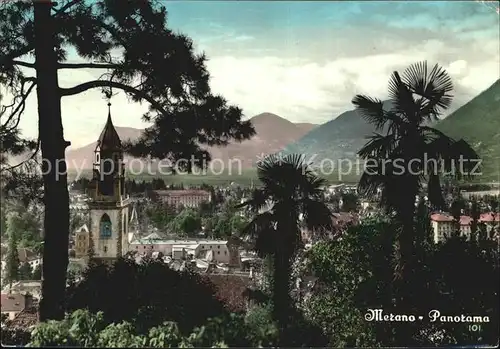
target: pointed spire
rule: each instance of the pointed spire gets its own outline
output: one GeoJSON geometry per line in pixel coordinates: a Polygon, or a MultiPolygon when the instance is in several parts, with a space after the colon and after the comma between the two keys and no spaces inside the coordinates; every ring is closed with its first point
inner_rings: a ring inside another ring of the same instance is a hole
{"type": "Polygon", "coordinates": [[[104,128],[99,137],[98,142],[99,146],[103,149],[108,149],[121,150],[121,141],[117,132],[112,122],[111,115],[111,104],[112,103],[108,102],[108,117],[104,128]]]}

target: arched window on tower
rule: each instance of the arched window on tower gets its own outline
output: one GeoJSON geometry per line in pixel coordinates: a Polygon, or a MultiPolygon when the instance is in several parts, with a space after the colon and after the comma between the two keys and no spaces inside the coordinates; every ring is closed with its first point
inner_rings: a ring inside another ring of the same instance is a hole
{"type": "Polygon", "coordinates": [[[103,238],[111,238],[112,234],[111,225],[111,221],[109,215],[105,214],[102,215],[100,222],[100,237],[103,238]]]}

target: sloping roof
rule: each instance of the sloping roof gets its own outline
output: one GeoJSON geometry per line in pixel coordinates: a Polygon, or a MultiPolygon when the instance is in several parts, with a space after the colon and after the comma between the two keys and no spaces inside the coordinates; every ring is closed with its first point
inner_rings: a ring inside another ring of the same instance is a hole
{"type": "Polygon", "coordinates": [[[87,224],[85,224],[83,225],[75,231],[79,232],[82,232],[89,233],[89,230],[87,224]]]}
{"type": "Polygon", "coordinates": [[[25,307],[26,299],[24,295],[20,294],[6,294],[2,293],[1,296],[1,312],[18,312],[22,311],[25,307]]]}
{"type": "MultiPolygon", "coordinates": [[[[454,221],[454,217],[448,214],[444,213],[436,213],[431,215],[431,220],[438,222],[452,222],[454,221]]],[[[480,215],[479,221],[482,222],[493,222],[494,215],[491,213],[484,213],[480,215]]],[[[471,224],[472,220],[473,219],[469,216],[463,215],[460,218],[460,224],[465,226],[471,224]]],[[[495,221],[500,221],[500,214],[496,214],[495,221]]]]}
{"type": "MultiPolygon", "coordinates": [[[[19,249],[18,247],[18,254],[20,263],[22,263],[33,260],[39,258],[35,252],[29,249],[20,247],[19,249]]],[[[1,257],[4,259],[6,255],[1,257]]]]}
{"type": "Polygon", "coordinates": [[[118,150],[122,148],[121,141],[117,132],[113,125],[110,112],[108,112],[108,116],[107,121],[99,137],[98,142],[98,147],[103,150],[118,150]]]}
{"type": "Polygon", "coordinates": [[[34,303],[32,306],[24,309],[19,313],[16,316],[13,320],[8,321],[8,328],[18,328],[27,329],[38,324],[39,321],[38,304],[34,303]]]}
{"type": "Polygon", "coordinates": [[[491,212],[489,213],[484,213],[480,215],[480,221],[485,222],[493,222],[494,219],[496,222],[500,222],[500,213],[493,214],[495,213],[491,212]]]}
{"type": "Polygon", "coordinates": [[[141,239],[148,240],[160,240],[163,238],[156,233],[152,233],[143,238],[141,239]]]}
{"type": "Polygon", "coordinates": [[[431,220],[439,222],[451,222],[454,220],[453,217],[443,214],[437,213],[431,215],[431,220]]]}

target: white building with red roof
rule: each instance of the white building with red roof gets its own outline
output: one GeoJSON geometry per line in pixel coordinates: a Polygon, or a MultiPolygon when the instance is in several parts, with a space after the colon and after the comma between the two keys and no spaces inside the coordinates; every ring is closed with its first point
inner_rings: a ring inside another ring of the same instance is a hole
{"type": "MultiPolygon", "coordinates": [[[[433,230],[434,242],[437,243],[444,240],[447,237],[451,236],[452,232],[455,230],[456,224],[454,217],[447,213],[435,213],[430,216],[431,224],[433,230]]],[[[489,234],[494,226],[499,226],[500,222],[500,215],[498,212],[495,216],[493,213],[482,213],[477,223],[484,223],[486,226],[486,230],[489,234]]],[[[470,237],[471,231],[471,224],[473,220],[470,216],[462,215],[460,218],[460,235],[463,236],[470,237]]]]}

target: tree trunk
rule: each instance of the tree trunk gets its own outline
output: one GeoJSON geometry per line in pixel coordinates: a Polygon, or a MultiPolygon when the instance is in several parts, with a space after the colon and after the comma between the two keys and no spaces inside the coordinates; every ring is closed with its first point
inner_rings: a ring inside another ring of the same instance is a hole
{"type": "Polygon", "coordinates": [[[287,255],[286,248],[279,249],[279,247],[274,259],[273,291],[273,318],[277,321],[279,329],[279,339],[278,346],[288,346],[287,341],[287,328],[289,324],[290,308],[291,299],[289,294],[290,290],[290,279],[291,275],[290,264],[290,259],[287,255]]]}
{"type": "MultiPolygon", "coordinates": [[[[417,193],[416,184],[409,180],[408,183],[408,191],[402,199],[400,203],[400,209],[398,213],[398,218],[400,229],[396,244],[396,260],[395,279],[396,313],[401,314],[412,314],[412,309],[416,304],[413,283],[415,263],[415,229],[414,225],[415,207],[415,198],[417,193]]],[[[394,345],[399,346],[407,346],[412,344],[411,339],[413,330],[409,323],[401,323],[396,328],[394,345]]]]}
{"type": "Polygon", "coordinates": [[[51,14],[52,2],[33,1],[34,5],[35,43],[35,64],[37,76],[37,93],[39,120],[39,139],[41,143],[45,209],[44,224],[44,233],[42,299],[40,305],[40,321],[51,319],[62,319],[64,315],[63,308],[66,284],[66,272],[68,264],[69,210],[69,201],[65,158],[65,148],[70,144],[63,139],[63,129],[61,115],[61,107],[57,74],[57,57],[55,53],[55,37],[53,20],[51,14]]]}

